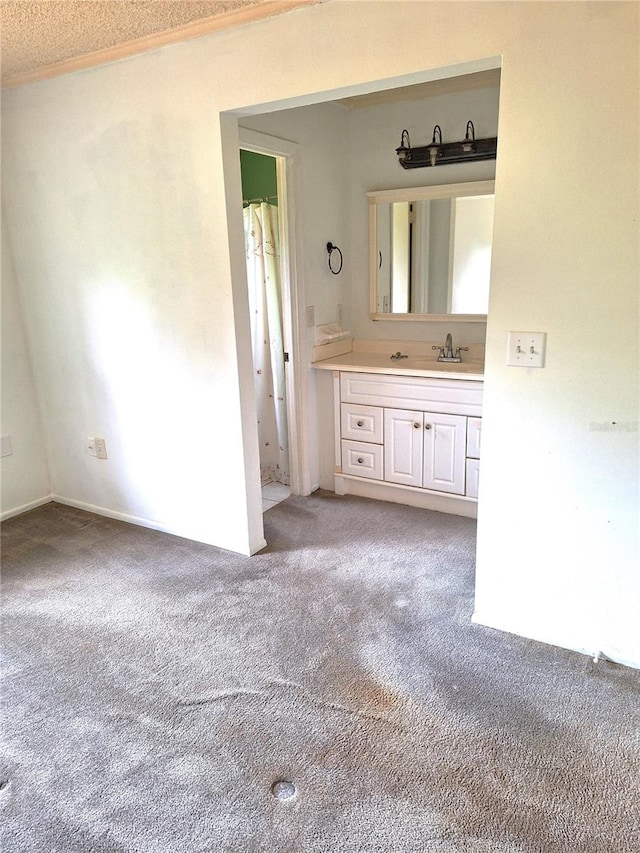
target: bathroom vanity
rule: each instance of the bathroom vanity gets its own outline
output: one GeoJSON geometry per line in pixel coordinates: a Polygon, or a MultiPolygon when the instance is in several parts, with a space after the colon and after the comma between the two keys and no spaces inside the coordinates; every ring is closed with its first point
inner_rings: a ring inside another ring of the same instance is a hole
{"type": "Polygon", "coordinates": [[[438,362],[426,345],[404,344],[405,352],[396,357],[395,343],[355,341],[348,351],[315,360],[320,353],[314,352],[314,369],[332,370],[334,387],[335,489],[337,494],[354,494],[472,517],[477,515],[478,477],[482,417],[483,365],[475,351],[467,361],[455,364],[438,362]]]}

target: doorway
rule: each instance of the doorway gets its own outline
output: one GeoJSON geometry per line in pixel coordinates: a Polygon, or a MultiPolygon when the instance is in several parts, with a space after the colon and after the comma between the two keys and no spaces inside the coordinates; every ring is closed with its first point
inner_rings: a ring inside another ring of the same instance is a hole
{"type": "Polygon", "coordinates": [[[245,249],[251,332],[254,388],[256,402],[262,500],[263,512],[283,501],[291,494],[291,474],[286,372],[289,355],[285,341],[285,323],[283,292],[283,282],[288,278],[282,262],[287,253],[282,251],[282,242],[287,240],[286,231],[282,226],[281,194],[278,179],[278,158],[270,154],[241,148],[240,153],[245,249]]]}

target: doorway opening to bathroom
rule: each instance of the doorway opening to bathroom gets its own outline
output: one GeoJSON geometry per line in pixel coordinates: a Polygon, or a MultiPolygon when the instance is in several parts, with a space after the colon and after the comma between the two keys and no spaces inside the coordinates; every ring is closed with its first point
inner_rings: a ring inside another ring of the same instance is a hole
{"type": "Polygon", "coordinates": [[[253,378],[256,403],[263,512],[290,496],[292,482],[291,459],[289,451],[290,433],[287,372],[290,355],[287,315],[288,271],[284,263],[288,255],[286,220],[286,204],[280,184],[278,158],[265,152],[240,148],[245,250],[253,364],[253,378]]]}

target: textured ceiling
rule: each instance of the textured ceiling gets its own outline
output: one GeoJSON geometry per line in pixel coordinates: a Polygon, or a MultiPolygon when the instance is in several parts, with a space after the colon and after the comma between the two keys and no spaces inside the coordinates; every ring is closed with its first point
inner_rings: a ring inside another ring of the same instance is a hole
{"type": "Polygon", "coordinates": [[[229,27],[238,22],[241,12],[254,12],[253,19],[307,4],[310,0],[286,0],[280,3],[269,0],[218,0],[214,3],[197,0],[74,0],[38,0],[34,2],[19,0],[3,0],[0,4],[1,22],[2,77],[3,81],[79,57],[84,57],[115,47],[202,21],[214,19],[222,25],[227,18],[229,27]]]}

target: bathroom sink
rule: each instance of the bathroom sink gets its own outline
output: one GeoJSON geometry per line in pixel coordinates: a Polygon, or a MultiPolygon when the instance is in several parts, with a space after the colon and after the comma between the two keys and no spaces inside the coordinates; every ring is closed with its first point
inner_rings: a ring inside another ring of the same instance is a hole
{"type": "Polygon", "coordinates": [[[472,363],[468,362],[439,362],[432,358],[409,356],[408,358],[392,362],[391,360],[390,365],[395,368],[410,370],[424,370],[447,373],[482,373],[482,365],[476,362],[472,363]]]}

